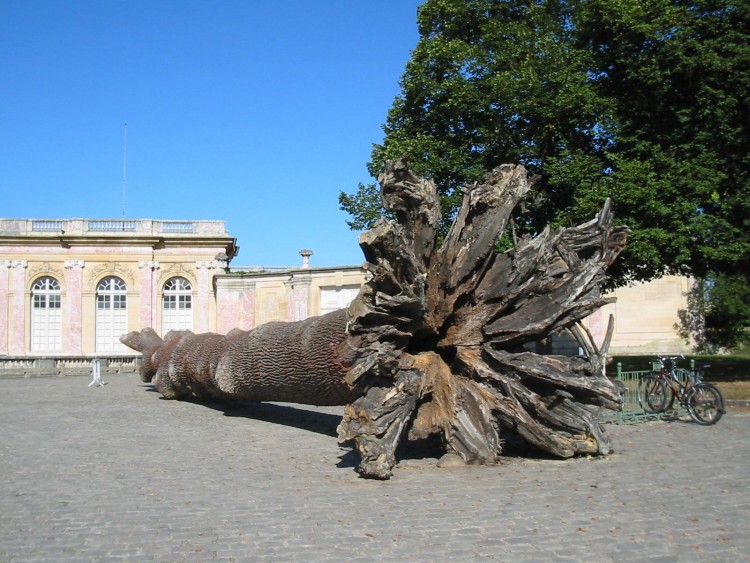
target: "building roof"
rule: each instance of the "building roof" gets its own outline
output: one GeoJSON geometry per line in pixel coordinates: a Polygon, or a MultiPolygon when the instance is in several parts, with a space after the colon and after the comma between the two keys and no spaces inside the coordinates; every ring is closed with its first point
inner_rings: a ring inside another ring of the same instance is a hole
{"type": "Polygon", "coordinates": [[[118,245],[147,245],[157,249],[169,246],[195,246],[218,245],[226,248],[227,260],[231,260],[239,251],[236,241],[226,230],[224,221],[188,220],[116,219],[0,219],[0,245],[24,244],[29,245],[43,245],[58,244],[62,247],[97,245],[117,242],[118,245]]]}

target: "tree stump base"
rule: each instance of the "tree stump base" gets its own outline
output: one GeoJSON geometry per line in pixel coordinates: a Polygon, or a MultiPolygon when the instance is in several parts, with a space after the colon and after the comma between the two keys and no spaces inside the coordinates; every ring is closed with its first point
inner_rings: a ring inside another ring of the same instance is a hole
{"type": "Polygon", "coordinates": [[[347,404],[337,432],[342,443],[352,442],[362,458],[358,470],[364,476],[387,480],[397,462],[396,450],[402,439],[421,440],[439,435],[448,454],[457,455],[467,463],[495,464],[507,438],[518,437],[535,447],[560,457],[609,454],[611,445],[598,417],[602,409],[620,410],[621,394],[603,372],[613,328],[612,318],[604,342],[598,346],[580,321],[609,301],[601,291],[607,268],[622,250],[627,238],[627,227],[613,226],[609,200],[595,219],[573,228],[545,229],[536,236],[515,240],[511,249],[498,253],[496,245],[511,224],[513,214],[535,182],[521,166],[504,165],[486,175],[484,182],[464,189],[463,203],[447,235],[439,245],[440,206],[434,184],[414,175],[403,160],[389,164],[380,179],[384,206],[396,219],[382,219],[359,239],[371,277],[346,311],[296,323],[277,323],[226,335],[167,336],[161,344],[144,336],[150,329],[122,337],[125,344],[143,352],[148,372],[169,381],[178,373],[184,393],[213,398],[289,401],[312,404],[347,404]],[[566,330],[572,333],[584,354],[580,357],[537,354],[531,345],[566,330]],[[321,402],[316,383],[325,384],[331,403],[321,402]]]}

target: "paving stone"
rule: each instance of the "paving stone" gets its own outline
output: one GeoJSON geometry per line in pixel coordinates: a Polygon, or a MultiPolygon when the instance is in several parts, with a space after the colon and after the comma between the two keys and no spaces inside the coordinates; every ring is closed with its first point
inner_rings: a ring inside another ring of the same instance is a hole
{"type": "Polygon", "coordinates": [[[167,401],[132,375],[110,377],[108,386],[89,389],[87,377],[0,379],[0,561],[433,561],[437,560],[560,561],[670,561],[741,560],[750,552],[750,535],[746,530],[750,517],[750,412],[732,411],[713,427],[702,427],[683,420],[609,427],[616,451],[605,459],[552,460],[505,456],[499,466],[440,469],[436,459],[412,459],[396,468],[392,481],[380,482],[358,478],[351,451],[335,443],[342,408],[267,404],[209,405],[167,401]]]}

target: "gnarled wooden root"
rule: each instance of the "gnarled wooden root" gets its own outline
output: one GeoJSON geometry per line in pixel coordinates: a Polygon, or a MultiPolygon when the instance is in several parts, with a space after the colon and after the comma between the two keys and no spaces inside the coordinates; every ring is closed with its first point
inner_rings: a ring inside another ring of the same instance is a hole
{"type": "Polygon", "coordinates": [[[372,277],[349,308],[349,333],[358,355],[346,379],[362,396],[347,408],[339,430],[340,441],[353,441],[362,456],[361,472],[371,477],[388,478],[395,463],[395,450],[402,436],[418,440],[434,434],[442,436],[447,449],[470,463],[494,463],[500,455],[504,438],[512,434],[545,451],[562,457],[609,453],[611,445],[597,418],[600,410],[621,408],[621,394],[603,374],[609,336],[599,349],[579,321],[609,301],[600,294],[605,272],[622,248],[628,234],[625,227],[613,227],[609,201],[596,219],[578,227],[544,231],[536,237],[522,239],[510,250],[499,254],[494,250],[515,209],[534,184],[521,166],[502,166],[486,176],[484,183],[466,189],[462,206],[443,244],[437,247],[438,201],[434,185],[411,174],[404,161],[390,163],[381,181],[384,204],[398,220],[381,222],[359,239],[372,277]],[[586,358],[540,355],[523,347],[563,330],[570,330],[581,342],[586,358]]]}
{"type": "Polygon", "coordinates": [[[518,239],[510,250],[498,254],[496,247],[513,214],[534,183],[523,167],[506,165],[489,173],[483,183],[465,189],[462,207],[442,244],[438,245],[439,203],[434,184],[414,176],[404,161],[389,163],[380,180],[384,204],[397,219],[383,220],[359,239],[372,276],[347,310],[295,323],[271,323],[248,332],[234,331],[228,335],[170,333],[162,340],[150,329],[124,336],[122,342],[144,353],[143,376],[168,398],[236,399],[254,401],[286,401],[320,405],[347,404],[338,432],[340,442],[353,442],[361,456],[359,471],[367,477],[390,478],[400,439],[419,440],[439,435],[448,450],[470,463],[495,463],[508,436],[519,436],[536,447],[560,457],[608,453],[612,447],[598,420],[599,410],[621,408],[620,394],[603,373],[613,323],[604,342],[598,347],[580,321],[608,301],[600,292],[607,267],[614,261],[627,239],[627,228],[614,226],[608,200],[597,217],[582,225],[566,229],[546,229],[534,237],[518,239]],[[582,358],[540,355],[530,345],[566,329],[574,335],[585,354],[582,358]]]}

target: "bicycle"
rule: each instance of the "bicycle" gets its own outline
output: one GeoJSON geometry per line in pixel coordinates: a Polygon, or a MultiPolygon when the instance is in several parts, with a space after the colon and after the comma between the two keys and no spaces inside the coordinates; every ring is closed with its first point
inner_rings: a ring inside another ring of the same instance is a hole
{"type": "Polygon", "coordinates": [[[647,414],[661,414],[672,408],[675,400],[686,408],[691,418],[697,423],[703,425],[712,425],[719,421],[725,411],[723,397],[720,391],[715,385],[702,381],[703,373],[707,365],[700,366],[693,372],[675,367],[677,357],[657,357],[661,367],[657,372],[643,376],[639,386],[639,399],[642,407],[647,414]]]}

